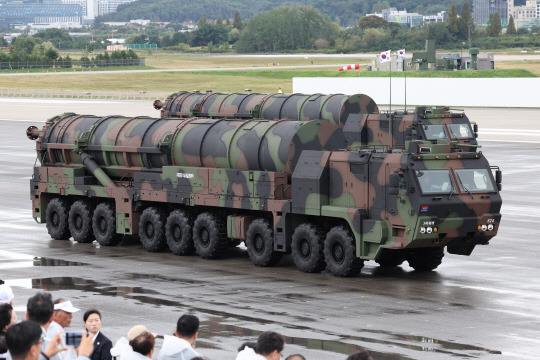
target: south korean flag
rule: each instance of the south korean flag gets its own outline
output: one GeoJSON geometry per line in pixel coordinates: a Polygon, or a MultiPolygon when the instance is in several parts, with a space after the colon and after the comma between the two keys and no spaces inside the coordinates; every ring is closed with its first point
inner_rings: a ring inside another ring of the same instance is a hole
{"type": "Polygon", "coordinates": [[[386,62],[391,61],[391,51],[390,50],[380,53],[379,59],[380,63],[382,63],[386,62]]]}

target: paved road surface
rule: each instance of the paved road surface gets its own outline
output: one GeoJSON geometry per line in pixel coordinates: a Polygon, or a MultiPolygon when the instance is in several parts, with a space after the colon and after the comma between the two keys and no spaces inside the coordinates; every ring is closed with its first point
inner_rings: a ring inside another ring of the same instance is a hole
{"type": "MultiPolygon", "coordinates": [[[[136,240],[124,240],[119,247],[101,247],[97,245],[50,240],[44,225],[38,225],[31,218],[28,183],[32,167],[35,162],[34,143],[25,137],[25,129],[31,123],[40,126],[49,113],[87,109],[87,104],[71,103],[67,106],[42,102],[13,110],[1,102],[2,117],[16,119],[0,122],[0,276],[15,289],[15,303],[19,318],[23,318],[26,301],[38,288],[51,291],[54,297],[67,297],[84,310],[95,306],[103,311],[103,332],[115,341],[133,325],[141,323],[160,334],[172,334],[177,316],[189,310],[202,319],[199,350],[211,359],[235,359],[236,348],[244,341],[254,339],[263,330],[277,330],[287,337],[286,354],[302,352],[311,360],[341,360],[360,346],[368,348],[376,359],[536,359],[540,343],[540,243],[537,238],[540,213],[540,165],[537,159],[540,149],[537,136],[519,136],[520,142],[484,141],[483,151],[493,165],[499,165],[503,171],[503,218],[499,234],[489,246],[478,247],[469,258],[447,254],[437,271],[430,273],[414,273],[406,264],[394,271],[381,271],[374,263],[368,262],[358,277],[341,280],[328,274],[304,274],[296,270],[289,256],[276,268],[260,268],[253,266],[242,248],[231,249],[222,260],[210,261],[195,257],[177,257],[170,253],[156,254],[145,252],[136,240]]],[[[530,125],[521,111],[482,110],[477,112],[481,129],[512,129],[525,133],[530,125]],[[513,121],[506,123],[505,116],[513,121]]],[[[90,107],[91,112],[102,114],[111,112],[135,115],[146,105],[135,103],[99,103],[90,107]]],[[[74,315],[72,331],[82,323],[82,313],[74,315]]],[[[502,134],[487,134],[485,140],[494,140],[502,134]]]]}

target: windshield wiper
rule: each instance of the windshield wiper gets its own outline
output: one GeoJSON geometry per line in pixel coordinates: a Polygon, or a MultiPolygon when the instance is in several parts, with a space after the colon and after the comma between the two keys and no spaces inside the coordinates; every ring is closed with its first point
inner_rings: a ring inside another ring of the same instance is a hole
{"type": "Polygon", "coordinates": [[[466,188],[462,182],[460,177],[458,176],[457,176],[459,180],[461,186],[470,196],[471,194],[471,196],[474,201],[474,197],[472,193],[466,188]]]}
{"type": "Polygon", "coordinates": [[[454,192],[455,188],[453,185],[454,184],[452,184],[450,193],[448,199],[449,201],[454,192]]]}

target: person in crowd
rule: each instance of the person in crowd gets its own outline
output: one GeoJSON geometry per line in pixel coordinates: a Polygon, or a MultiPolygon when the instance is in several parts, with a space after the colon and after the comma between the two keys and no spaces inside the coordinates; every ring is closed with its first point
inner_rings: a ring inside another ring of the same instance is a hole
{"type": "Polygon", "coordinates": [[[154,351],[155,342],[155,338],[152,334],[148,332],[144,332],[133,339],[129,343],[133,350],[134,354],[133,360],[139,359],[144,360],[145,357],[151,359],[153,355],[154,351]]]}
{"type": "MultiPolygon", "coordinates": [[[[62,298],[60,298],[54,301],[53,321],[50,324],[47,330],[47,338],[53,338],[56,334],[61,333],[61,345],[66,348],[66,343],[65,328],[71,326],[72,316],[73,318],[73,313],[80,311],[80,309],[74,307],[72,303],[62,298]]],[[[67,353],[62,353],[61,357],[65,359],[70,359],[74,358],[76,354],[70,351],[66,352],[67,353]]]]}
{"type": "Polygon", "coordinates": [[[128,332],[127,337],[122,337],[116,342],[114,346],[111,350],[111,354],[114,359],[130,359],[137,356],[137,354],[133,354],[133,349],[130,342],[140,335],[146,333],[150,333],[154,338],[158,335],[150,332],[144,325],[134,325],[128,332]]]}
{"type": "Polygon", "coordinates": [[[373,360],[373,359],[368,351],[364,349],[362,349],[348,356],[346,360],[373,360]]]}
{"type": "MultiPolygon", "coordinates": [[[[29,360],[48,359],[65,349],[57,346],[60,339],[59,333],[54,337],[44,349],[42,348],[43,338],[43,330],[38,323],[31,321],[24,321],[10,327],[6,334],[6,342],[11,359],[16,360],[29,360]]],[[[84,333],[82,337],[80,345],[78,349],[79,353],[77,360],[88,360],[93,348],[91,337],[84,333]]]]}
{"type": "Polygon", "coordinates": [[[294,355],[290,355],[285,358],[285,360],[306,360],[306,359],[303,355],[299,354],[292,354],[294,355]]]}
{"type": "Polygon", "coordinates": [[[258,338],[255,350],[256,353],[260,355],[267,360],[280,360],[282,356],[283,351],[285,342],[283,336],[275,332],[268,331],[261,334],[258,338]]]}
{"type": "Polygon", "coordinates": [[[236,359],[237,360],[264,360],[264,357],[256,353],[254,349],[256,348],[257,343],[255,342],[244,342],[238,349],[238,353],[236,359]]]}
{"type": "Polygon", "coordinates": [[[158,356],[158,360],[191,360],[197,356],[201,356],[195,349],[195,343],[197,339],[199,326],[199,320],[196,316],[187,314],[180,317],[177,322],[177,326],[173,337],[165,334],[163,344],[158,356]]]}
{"type": "Polygon", "coordinates": [[[101,313],[96,309],[92,309],[85,312],[83,319],[85,328],[89,333],[93,340],[94,346],[93,352],[91,356],[91,360],[112,360],[111,350],[112,346],[112,342],[100,331],[101,327],[101,313]]]}
{"type": "Polygon", "coordinates": [[[13,305],[12,301],[14,297],[13,291],[12,290],[10,286],[2,282],[0,285],[0,304],[2,303],[6,303],[12,305],[13,305]]]}
{"type": "Polygon", "coordinates": [[[15,312],[11,304],[7,303],[1,303],[0,306],[0,359],[6,359],[7,355],[7,347],[5,338],[8,328],[17,323],[17,317],[15,312]]]}

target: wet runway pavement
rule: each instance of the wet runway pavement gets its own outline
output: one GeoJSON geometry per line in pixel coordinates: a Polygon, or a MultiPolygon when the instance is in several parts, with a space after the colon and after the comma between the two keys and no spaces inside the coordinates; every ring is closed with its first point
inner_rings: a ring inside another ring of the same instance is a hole
{"type": "MultiPolygon", "coordinates": [[[[49,290],[54,297],[70,298],[81,309],[98,308],[103,312],[103,333],[115,341],[135,324],[144,324],[153,332],[168,334],[173,332],[177,319],[183,312],[192,311],[202,320],[198,349],[210,359],[235,359],[237,347],[244,341],[255,339],[261,331],[274,329],[287,337],[284,355],[301,352],[311,360],[343,359],[360,346],[369,349],[376,359],[537,359],[540,342],[540,243],[537,238],[540,212],[540,143],[482,141],[484,152],[492,165],[499,165],[503,171],[503,217],[499,233],[489,246],[478,246],[470,257],[447,254],[437,271],[430,273],[415,273],[405,264],[396,270],[382,272],[374,262],[367,262],[359,277],[340,279],[328,274],[305,274],[296,270],[289,256],[276,268],[260,268],[252,265],[243,248],[230,249],[223,259],[211,261],[195,257],[178,257],[170,253],[148,253],[133,239],[126,239],[117,247],[101,247],[97,245],[51,240],[44,225],[38,225],[32,220],[28,181],[35,161],[34,144],[24,136],[29,122],[0,121],[0,277],[13,287],[16,296],[14,302],[19,318],[23,318],[27,299],[39,289],[49,290]]],[[[74,315],[71,331],[82,324],[82,311],[74,315]]],[[[42,127],[43,121],[36,121],[32,124],[42,127]]]]}

